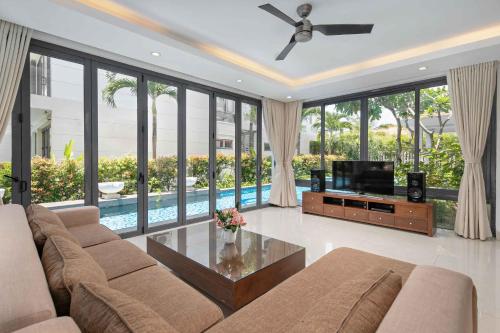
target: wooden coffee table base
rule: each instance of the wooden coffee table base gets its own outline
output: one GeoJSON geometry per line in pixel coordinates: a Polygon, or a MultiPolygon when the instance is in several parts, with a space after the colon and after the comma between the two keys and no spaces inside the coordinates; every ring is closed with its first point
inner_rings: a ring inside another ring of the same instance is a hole
{"type": "Polygon", "coordinates": [[[236,281],[234,281],[199,263],[159,243],[152,239],[147,238],[147,253],[171,269],[180,277],[206,294],[234,311],[242,307],[268,291],[289,277],[302,270],[305,266],[305,250],[304,248],[283,258],[236,281]]]}

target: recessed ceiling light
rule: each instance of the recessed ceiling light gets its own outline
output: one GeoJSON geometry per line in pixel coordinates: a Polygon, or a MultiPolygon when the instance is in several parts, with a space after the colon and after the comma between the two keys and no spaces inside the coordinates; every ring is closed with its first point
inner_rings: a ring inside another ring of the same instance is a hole
{"type": "Polygon", "coordinates": [[[151,55],[157,57],[161,56],[161,53],[159,52],[153,51],[155,52],[151,52],[151,55]]]}
{"type": "Polygon", "coordinates": [[[427,69],[427,67],[426,66],[422,66],[418,68],[419,71],[423,71],[427,69]]]}
{"type": "Polygon", "coordinates": [[[241,79],[237,79],[236,81],[237,83],[241,83],[243,81],[241,79]]]}
{"type": "Polygon", "coordinates": [[[287,99],[291,99],[293,97],[289,95],[290,96],[286,96],[287,99]]]}

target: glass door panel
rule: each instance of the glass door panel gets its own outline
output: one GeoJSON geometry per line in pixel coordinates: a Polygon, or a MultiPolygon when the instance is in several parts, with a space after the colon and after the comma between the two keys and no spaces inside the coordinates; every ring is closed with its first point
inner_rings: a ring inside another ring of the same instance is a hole
{"type": "Polygon", "coordinates": [[[407,180],[407,172],[414,171],[414,139],[415,129],[414,125],[415,113],[415,91],[410,91],[401,93],[370,98],[368,100],[368,115],[369,119],[368,138],[368,152],[369,160],[374,161],[394,161],[395,167],[395,186],[406,186],[407,180]]]}
{"type": "Polygon", "coordinates": [[[137,154],[137,98],[136,94],[138,81],[136,77],[121,74],[98,68],[97,74],[98,78],[98,176],[99,204],[101,216],[101,223],[115,231],[122,232],[136,231],[138,227],[137,154]]]}
{"type": "Polygon", "coordinates": [[[84,65],[34,53],[30,53],[30,122],[31,156],[31,202],[43,205],[52,208],[63,208],[84,205],[84,105],[83,101],[84,89],[84,65]]]}
{"type": "Polygon", "coordinates": [[[178,136],[177,125],[178,104],[177,103],[177,87],[153,81],[147,81],[148,95],[148,152],[147,156],[148,176],[148,227],[153,227],[157,226],[176,223],[178,218],[177,183],[178,176],[177,165],[177,140],[178,136]]]}
{"type": "Polygon", "coordinates": [[[255,207],[257,203],[257,107],[254,105],[242,103],[241,108],[241,208],[255,207]]]}
{"type": "Polygon", "coordinates": [[[216,148],[216,168],[215,172],[216,184],[216,209],[223,209],[235,207],[236,202],[235,195],[235,152],[236,124],[235,120],[236,118],[236,104],[234,100],[218,97],[216,97],[216,138],[215,142],[216,148]]]}
{"type": "Polygon", "coordinates": [[[209,170],[210,132],[209,128],[210,118],[210,97],[208,94],[186,89],[186,94],[186,215],[188,220],[196,218],[209,216],[209,201],[210,197],[209,192],[209,170]]]}
{"type": "Polygon", "coordinates": [[[10,119],[9,118],[7,125],[4,135],[0,139],[0,200],[2,204],[7,204],[12,202],[12,189],[13,181],[8,177],[12,177],[12,128],[10,119]]]}

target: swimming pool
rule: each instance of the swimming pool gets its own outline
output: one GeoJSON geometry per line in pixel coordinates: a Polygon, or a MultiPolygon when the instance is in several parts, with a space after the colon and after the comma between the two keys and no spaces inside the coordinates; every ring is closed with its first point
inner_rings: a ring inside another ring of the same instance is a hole
{"type": "MultiPolygon", "coordinates": [[[[101,223],[113,230],[134,229],[136,228],[138,216],[137,211],[137,199],[121,200],[120,204],[100,204],[101,219],[101,223]]],[[[172,194],[152,195],[148,198],[148,222],[149,226],[161,224],[175,223],[177,220],[177,195],[173,192],[172,194]]],[[[200,190],[187,193],[187,198],[186,211],[188,218],[208,215],[209,207],[209,199],[207,190],[200,190]]],[[[222,209],[234,207],[235,197],[234,189],[222,190],[217,193],[216,204],[217,209],[222,209]]],[[[255,206],[257,198],[257,192],[256,187],[243,187],[241,193],[241,204],[242,208],[255,206]]],[[[271,185],[262,185],[262,202],[265,203],[269,200],[271,185]]],[[[296,192],[300,203],[302,197],[302,193],[310,188],[296,186],[296,192]]]]}

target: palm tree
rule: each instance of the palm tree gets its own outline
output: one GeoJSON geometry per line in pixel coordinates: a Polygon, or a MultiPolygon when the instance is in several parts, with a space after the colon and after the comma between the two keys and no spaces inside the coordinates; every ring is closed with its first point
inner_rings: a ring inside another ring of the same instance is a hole
{"type": "MultiPolygon", "coordinates": [[[[157,159],[157,99],[162,95],[166,95],[176,99],[177,95],[177,91],[176,88],[168,85],[152,81],[148,81],[148,95],[152,102],[151,108],[152,114],[152,155],[153,159],[157,159]]],[[[132,94],[137,95],[137,79],[128,77],[117,77],[116,73],[108,72],[106,74],[107,83],[102,92],[102,98],[105,103],[114,108],[116,108],[115,96],[118,91],[125,88],[128,88],[132,94]]]]}
{"type": "MultiPolygon", "coordinates": [[[[345,129],[352,129],[352,125],[343,114],[337,113],[327,112],[325,115],[325,132],[328,133],[328,137],[324,139],[328,142],[328,147],[331,154],[334,154],[334,146],[333,148],[334,140],[334,136],[337,131],[341,135],[345,129]]],[[[321,121],[319,120],[313,124],[313,128],[317,129],[321,129],[321,121]]]]}
{"type": "MultiPolygon", "coordinates": [[[[318,107],[314,107],[310,108],[302,109],[301,116],[301,127],[303,126],[302,123],[305,120],[315,116],[319,116],[321,113],[321,109],[318,107]]],[[[297,145],[297,154],[301,154],[300,148],[301,138],[301,134],[302,130],[299,130],[297,145]]]]}

